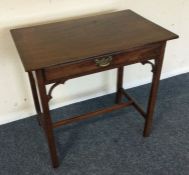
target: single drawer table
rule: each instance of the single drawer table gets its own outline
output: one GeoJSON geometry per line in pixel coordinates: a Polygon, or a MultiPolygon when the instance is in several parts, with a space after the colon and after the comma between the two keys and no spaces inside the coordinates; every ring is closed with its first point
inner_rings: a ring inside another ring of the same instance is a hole
{"type": "Polygon", "coordinates": [[[44,129],[47,139],[53,167],[58,167],[59,163],[57,155],[55,140],[53,133],[53,129],[63,125],[82,120],[126,107],[132,106],[144,117],[145,123],[143,135],[145,137],[149,136],[152,126],[152,120],[157,94],[166,43],[169,40],[178,38],[177,35],[155,24],[130,10],[123,10],[106,14],[65,21],[14,29],[11,32],[13,38],[21,59],[26,72],[28,72],[32,92],[35,106],[39,122],[44,129]],[[52,92],[55,87],[70,79],[99,72],[105,71],[111,69],[117,69],[117,86],[116,97],[114,106],[80,115],[53,123],[50,115],[49,106],[49,102],[52,97],[52,92]],[[122,86],[123,82],[123,78],[124,66],[136,63],[149,64],[152,66],[152,73],[153,73],[151,89],[146,112],[144,111],[130,95],[126,93],[122,86]],[[52,84],[49,91],[45,90],[47,84],[52,84]],[[122,101],[123,96],[127,98],[127,102],[122,101]]]}

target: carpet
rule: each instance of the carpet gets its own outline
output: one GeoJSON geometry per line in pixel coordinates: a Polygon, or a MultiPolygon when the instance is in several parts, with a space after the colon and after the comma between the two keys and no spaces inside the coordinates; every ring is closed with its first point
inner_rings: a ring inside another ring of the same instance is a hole
{"type": "MultiPolygon", "coordinates": [[[[59,168],[55,169],[51,168],[51,162],[49,157],[47,144],[42,130],[36,120],[36,116],[31,117],[0,126],[0,175],[188,175],[189,173],[189,73],[166,79],[161,81],[159,91],[158,98],[154,115],[153,130],[151,136],[147,138],[143,138],[142,133],[144,124],[144,120],[136,110],[132,107],[123,109],[84,121],[60,127],[54,130],[60,164],[59,168]]],[[[111,94],[104,96],[66,106],[52,111],[53,120],[57,120],[63,118],[95,110],[102,107],[111,106],[114,102],[115,94],[111,94]]],[[[147,104],[147,99],[149,92],[150,84],[130,89],[129,88],[128,93],[138,100],[141,105],[145,108],[147,104]]]]}

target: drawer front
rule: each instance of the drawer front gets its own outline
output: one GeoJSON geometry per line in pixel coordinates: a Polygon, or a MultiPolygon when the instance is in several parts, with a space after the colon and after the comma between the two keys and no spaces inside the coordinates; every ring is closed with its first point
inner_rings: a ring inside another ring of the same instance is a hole
{"type": "Polygon", "coordinates": [[[75,63],[71,63],[58,66],[51,67],[44,70],[45,80],[46,78],[46,83],[51,83],[57,81],[55,80],[64,79],[69,79],[85,75],[115,68],[122,66],[131,64],[139,62],[146,60],[157,58],[158,54],[159,56],[159,51],[161,47],[161,44],[154,44],[147,47],[116,55],[112,55],[108,56],[85,60],[75,63]]]}

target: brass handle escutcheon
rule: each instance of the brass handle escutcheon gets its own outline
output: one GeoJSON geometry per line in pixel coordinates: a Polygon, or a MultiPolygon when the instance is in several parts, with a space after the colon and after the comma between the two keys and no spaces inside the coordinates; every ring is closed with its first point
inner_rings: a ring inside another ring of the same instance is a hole
{"type": "Polygon", "coordinates": [[[105,57],[100,59],[95,59],[95,61],[96,65],[100,67],[104,67],[109,66],[112,60],[112,56],[107,56],[109,57],[105,57]]]}

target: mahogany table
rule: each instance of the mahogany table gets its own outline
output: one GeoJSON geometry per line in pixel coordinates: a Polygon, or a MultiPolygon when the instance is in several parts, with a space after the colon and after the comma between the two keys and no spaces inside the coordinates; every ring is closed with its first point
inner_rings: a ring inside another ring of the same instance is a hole
{"type": "Polygon", "coordinates": [[[152,126],[152,121],[161,71],[166,43],[169,40],[178,38],[177,35],[155,24],[130,10],[126,10],[100,15],[71,20],[22,28],[10,30],[26,72],[28,72],[30,82],[35,106],[39,121],[45,130],[53,166],[57,168],[59,164],[53,132],[53,128],[92,117],[101,114],[129,106],[133,106],[144,118],[145,122],[143,136],[149,136],[152,126]],[[116,101],[114,106],[85,114],[66,119],[53,123],[49,111],[49,101],[52,97],[51,95],[53,90],[57,85],[62,84],[69,79],[116,68],[118,69],[117,80],[117,84],[116,101]],[[136,102],[136,101],[125,92],[122,86],[123,80],[123,69],[125,65],[135,64],[133,63],[140,63],[144,64],[149,63],[152,67],[153,79],[146,113],[136,102]],[[49,84],[53,84],[47,93],[46,86],[49,84]],[[129,102],[122,102],[123,95],[127,98],[129,102]]]}

